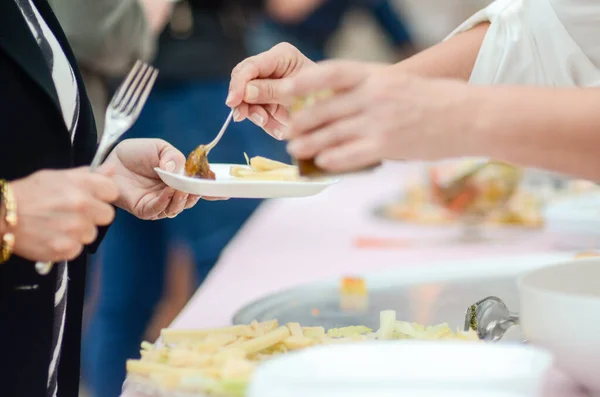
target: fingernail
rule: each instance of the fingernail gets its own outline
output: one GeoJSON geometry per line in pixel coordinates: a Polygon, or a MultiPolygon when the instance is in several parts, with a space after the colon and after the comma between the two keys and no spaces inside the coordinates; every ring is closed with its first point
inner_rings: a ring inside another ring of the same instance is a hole
{"type": "Polygon", "coordinates": [[[264,122],[264,118],[260,115],[257,113],[251,115],[251,120],[256,124],[261,127],[263,126],[264,122]]]}
{"type": "Polygon", "coordinates": [[[233,113],[233,117],[234,121],[238,122],[239,120],[240,122],[240,111],[237,109],[235,109],[233,113]]]}
{"type": "Polygon", "coordinates": [[[287,151],[291,154],[292,154],[298,151],[303,146],[297,141],[291,141],[287,146],[287,151]]]}
{"type": "Polygon", "coordinates": [[[167,172],[173,172],[175,170],[176,166],[176,165],[175,161],[172,160],[168,162],[165,167],[167,172]]]}
{"type": "Polygon", "coordinates": [[[233,93],[231,92],[230,91],[227,97],[225,102],[226,104],[227,105],[231,105],[231,103],[233,99],[233,93]]]}
{"type": "Polygon", "coordinates": [[[254,85],[250,84],[246,87],[246,91],[245,100],[247,101],[251,101],[257,99],[259,95],[259,88],[254,85]]]}
{"type": "Polygon", "coordinates": [[[284,132],[279,129],[275,129],[273,133],[276,139],[281,140],[285,139],[284,138],[284,132]]]}
{"type": "Polygon", "coordinates": [[[315,163],[317,166],[322,168],[327,167],[327,166],[331,159],[326,155],[320,155],[322,156],[317,156],[315,159],[315,163]]]}

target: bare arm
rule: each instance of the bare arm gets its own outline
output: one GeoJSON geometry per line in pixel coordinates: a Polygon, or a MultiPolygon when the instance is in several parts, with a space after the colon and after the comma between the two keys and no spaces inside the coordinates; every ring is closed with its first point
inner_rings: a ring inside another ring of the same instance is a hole
{"type": "Polygon", "coordinates": [[[368,68],[373,73],[380,71],[384,68],[396,69],[398,72],[407,73],[423,77],[460,79],[468,82],[480,49],[488,29],[490,23],[483,23],[467,31],[460,33],[455,36],[394,65],[390,65],[378,63],[365,63],[363,66],[368,68]]]}
{"type": "Polygon", "coordinates": [[[490,23],[484,23],[451,38],[417,54],[391,67],[398,68],[399,71],[415,74],[424,77],[438,77],[459,79],[467,81],[471,74],[480,49],[488,29],[490,23]]]}
{"type": "Polygon", "coordinates": [[[472,102],[475,118],[474,126],[464,135],[466,155],[475,153],[524,165],[540,167],[600,182],[600,156],[597,151],[600,146],[600,113],[597,108],[600,101],[600,89],[596,88],[581,89],[506,87],[472,87],[473,96],[472,102]]]}

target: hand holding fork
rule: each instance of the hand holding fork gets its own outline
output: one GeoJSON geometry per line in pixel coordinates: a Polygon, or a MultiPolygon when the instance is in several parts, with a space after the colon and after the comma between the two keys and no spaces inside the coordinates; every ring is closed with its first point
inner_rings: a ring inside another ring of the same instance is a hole
{"type": "MultiPolygon", "coordinates": [[[[158,70],[141,61],[137,61],[123,83],[116,92],[108,106],[105,119],[105,126],[99,146],[91,164],[90,170],[94,172],[103,161],[110,150],[126,131],[130,129],[137,119],[149,95],[158,74],[158,70]]],[[[53,262],[37,262],[35,266],[37,272],[42,275],[46,275],[52,270],[53,262]]]]}

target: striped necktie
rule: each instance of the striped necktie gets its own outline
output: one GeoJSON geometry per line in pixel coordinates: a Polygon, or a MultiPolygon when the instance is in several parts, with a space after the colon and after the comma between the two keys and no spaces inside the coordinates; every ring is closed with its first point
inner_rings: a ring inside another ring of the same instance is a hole
{"type": "Polygon", "coordinates": [[[52,344],[53,348],[51,362],[49,367],[48,388],[47,397],[56,397],[58,388],[57,380],[58,374],[58,367],[64,331],[65,323],[67,299],[68,279],[68,267],[65,261],[55,265],[57,277],[56,278],[56,290],[54,302],[54,327],[52,344]]]}

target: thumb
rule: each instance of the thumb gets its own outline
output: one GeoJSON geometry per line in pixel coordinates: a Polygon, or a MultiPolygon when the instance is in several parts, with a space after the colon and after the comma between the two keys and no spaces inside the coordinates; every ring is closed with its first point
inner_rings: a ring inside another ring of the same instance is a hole
{"type": "Polygon", "coordinates": [[[267,104],[278,104],[285,105],[291,103],[291,99],[288,94],[290,90],[284,89],[288,86],[286,77],[281,79],[267,79],[253,80],[247,84],[244,97],[244,102],[251,104],[258,104],[262,105],[267,104]]]}
{"type": "Polygon", "coordinates": [[[183,170],[185,166],[186,158],[181,152],[171,145],[165,142],[165,146],[160,149],[159,156],[159,167],[164,170],[169,172],[173,172],[177,173],[183,170]]]}

